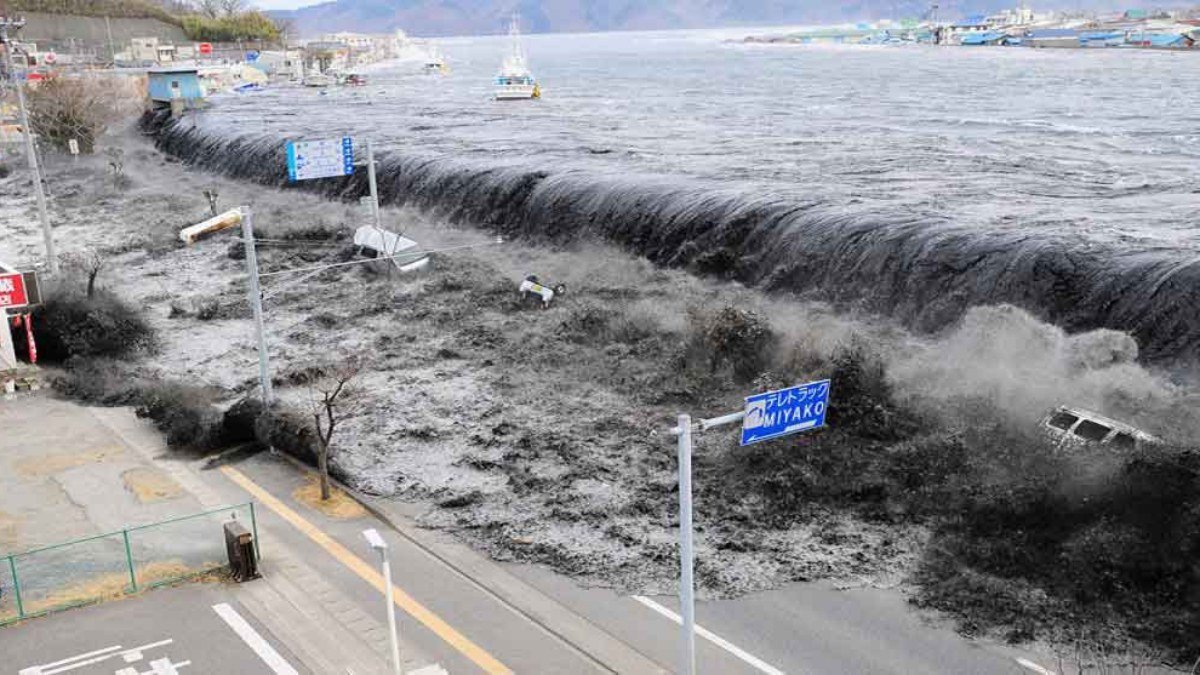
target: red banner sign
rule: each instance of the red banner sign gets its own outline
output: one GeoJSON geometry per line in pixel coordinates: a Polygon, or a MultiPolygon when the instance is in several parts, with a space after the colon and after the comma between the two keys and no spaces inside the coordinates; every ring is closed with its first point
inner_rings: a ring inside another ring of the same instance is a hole
{"type": "Polygon", "coordinates": [[[204,42],[199,44],[199,53],[203,55],[209,55],[213,52],[213,47],[211,43],[204,42]]]}
{"type": "Polygon", "coordinates": [[[0,308],[18,308],[28,305],[28,297],[24,277],[19,273],[0,274],[0,308]]]}

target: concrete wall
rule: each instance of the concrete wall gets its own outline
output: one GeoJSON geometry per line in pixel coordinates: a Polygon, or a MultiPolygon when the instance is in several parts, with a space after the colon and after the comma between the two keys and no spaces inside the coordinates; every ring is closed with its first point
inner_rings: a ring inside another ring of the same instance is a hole
{"type": "MultiPolygon", "coordinates": [[[[19,40],[36,42],[40,50],[51,46],[62,49],[73,39],[88,47],[96,48],[106,55],[108,50],[108,35],[105,18],[39,13],[23,13],[28,22],[19,35],[19,40]]],[[[188,42],[186,36],[180,27],[154,19],[144,18],[110,18],[112,37],[118,52],[128,47],[130,40],[135,37],[157,37],[163,42],[178,44],[188,42]]]]}

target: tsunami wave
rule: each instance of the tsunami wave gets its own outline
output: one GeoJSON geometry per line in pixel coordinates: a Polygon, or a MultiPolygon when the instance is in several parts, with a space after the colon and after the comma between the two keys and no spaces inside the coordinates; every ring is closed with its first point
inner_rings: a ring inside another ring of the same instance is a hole
{"type": "MultiPolygon", "coordinates": [[[[895,317],[913,329],[931,332],[955,323],[971,306],[1005,303],[1016,305],[1071,332],[1103,328],[1130,332],[1138,342],[1143,361],[1194,363],[1200,334],[1197,289],[1200,282],[1200,259],[1194,251],[1165,248],[1147,249],[1116,241],[1104,245],[1059,231],[1040,231],[1035,227],[988,230],[959,226],[940,214],[809,201],[743,188],[714,187],[697,180],[563,169],[557,170],[394,152],[377,154],[377,175],[381,202],[419,207],[458,222],[488,228],[504,235],[554,242],[598,236],[655,263],[736,281],[776,293],[789,293],[895,317]]],[[[195,166],[268,185],[287,186],[283,139],[266,135],[213,133],[161,114],[147,114],[141,123],[161,150],[195,166]]],[[[300,184],[334,198],[351,199],[368,193],[365,168],[350,176],[300,184]]]]}

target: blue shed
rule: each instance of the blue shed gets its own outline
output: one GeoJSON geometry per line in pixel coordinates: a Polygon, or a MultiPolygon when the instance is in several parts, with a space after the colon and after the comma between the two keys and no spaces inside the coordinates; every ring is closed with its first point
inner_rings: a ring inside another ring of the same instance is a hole
{"type": "Polygon", "coordinates": [[[203,100],[205,93],[200,81],[198,69],[193,67],[165,67],[148,70],[148,91],[150,100],[157,106],[171,105],[172,101],[181,100],[186,107],[192,107],[203,100]]]}

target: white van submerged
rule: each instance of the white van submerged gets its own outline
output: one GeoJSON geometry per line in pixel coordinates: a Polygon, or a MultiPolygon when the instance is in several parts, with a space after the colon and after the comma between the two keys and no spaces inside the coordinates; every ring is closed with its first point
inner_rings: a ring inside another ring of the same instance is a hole
{"type": "Polygon", "coordinates": [[[1137,428],[1090,411],[1060,406],[1043,419],[1042,425],[1059,443],[1090,443],[1110,445],[1120,449],[1132,449],[1144,444],[1161,444],[1162,440],[1137,428]]]}

